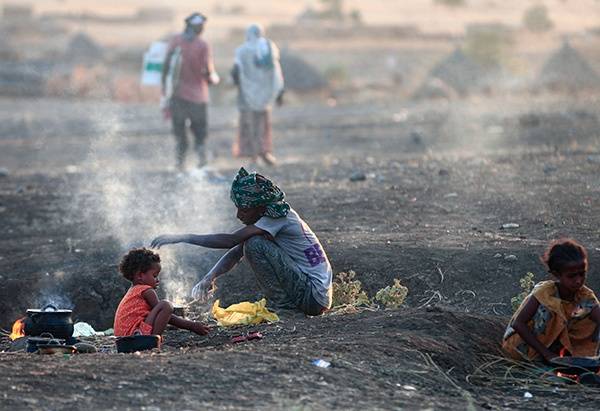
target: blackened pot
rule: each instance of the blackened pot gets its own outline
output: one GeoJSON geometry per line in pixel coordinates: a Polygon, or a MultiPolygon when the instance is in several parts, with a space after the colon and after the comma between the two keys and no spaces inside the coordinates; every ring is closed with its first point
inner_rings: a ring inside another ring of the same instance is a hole
{"type": "Polygon", "coordinates": [[[72,318],[71,319],[72,310],[60,310],[50,304],[41,309],[31,309],[27,310],[27,315],[24,326],[24,331],[27,336],[39,336],[44,333],[49,333],[55,338],[64,339],[68,339],[72,336],[74,329],[72,318]]]}

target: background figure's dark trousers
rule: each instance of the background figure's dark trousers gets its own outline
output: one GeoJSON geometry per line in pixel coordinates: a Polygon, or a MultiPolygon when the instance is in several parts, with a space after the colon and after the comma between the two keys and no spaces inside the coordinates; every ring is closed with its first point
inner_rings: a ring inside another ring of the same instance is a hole
{"type": "Polygon", "coordinates": [[[172,119],[172,127],[176,140],[176,159],[178,168],[182,168],[184,164],[186,155],[188,148],[188,141],[186,129],[186,124],[189,119],[190,124],[190,128],[194,137],[195,149],[198,155],[198,166],[201,167],[207,163],[205,142],[207,135],[207,103],[195,103],[175,97],[173,97],[170,103],[170,107],[172,119]]]}

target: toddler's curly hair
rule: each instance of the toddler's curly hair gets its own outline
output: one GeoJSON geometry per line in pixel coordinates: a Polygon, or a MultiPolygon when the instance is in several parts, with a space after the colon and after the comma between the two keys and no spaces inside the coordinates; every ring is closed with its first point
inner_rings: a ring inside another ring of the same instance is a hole
{"type": "Polygon", "coordinates": [[[157,253],[145,248],[137,248],[131,250],[125,255],[122,258],[119,265],[119,270],[126,279],[133,282],[134,275],[139,272],[144,272],[151,268],[153,263],[160,263],[160,257],[157,253]]]}

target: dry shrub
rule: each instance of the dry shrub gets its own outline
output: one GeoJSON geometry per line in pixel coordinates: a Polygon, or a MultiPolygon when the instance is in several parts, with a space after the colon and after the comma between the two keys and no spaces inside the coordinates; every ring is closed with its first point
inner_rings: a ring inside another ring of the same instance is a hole
{"type": "Polygon", "coordinates": [[[434,4],[439,4],[448,7],[462,7],[466,5],[466,1],[464,0],[433,0],[434,4]]]}
{"type": "Polygon", "coordinates": [[[387,308],[397,308],[401,306],[404,302],[408,293],[408,289],[406,286],[402,285],[399,279],[395,279],[394,284],[381,289],[377,292],[374,299],[387,308]]]}
{"type": "Polygon", "coordinates": [[[509,58],[510,51],[514,42],[512,30],[505,25],[492,23],[490,24],[475,24],[468,27],[465,42],[465,51],[467,55],[484,67],[501,67],[509,58]]]}
{"type": "Polygon", "coordinates": [[[362,288],[362,284],[359,280],[355,280],[356,273],[354,271],[350,270],[351,271],[338,273],[332,285],[333,287],[333,307],[344,306],[353,306],[368,305],[370,301],[366,293],[362,288]]]}
{"type": "Polygon", "coordinates": [[[545,32],[550,30],[554,27],[554,23],[550,19],[548,15],[548,10],[546,6],[542,5],[537,5],[529,8],[524,12],[523,19],[523,24],[529,31],[536,32],[545,32]]]}
{"type": "Polygon", "coordinates": [[[521,292],[515,296],[511,298],[511,304],[513,312],[517,310],[522,303],[532,290],[535,284],[534,277],[534,273],[529,272],[519,280],[521,292]]]}

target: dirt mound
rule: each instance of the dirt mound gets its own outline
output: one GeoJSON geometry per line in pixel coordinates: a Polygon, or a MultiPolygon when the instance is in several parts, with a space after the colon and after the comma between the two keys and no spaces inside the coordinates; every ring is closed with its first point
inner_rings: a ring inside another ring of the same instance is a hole
{"type": "Polygon", "coordinates": [[[4,62],[0,67],[0,95],[11,96],[24,96],[31,97],[44,95],[45,89],[46,79],[42,73],[44,71],[38,69],[32,64],[16,62],[4,62]]]}
{"type": "MultiPolygon", "coordinates": [[[[0,357],[0,372],[10,377],[0,380],[0,389],[5,393],[4,404],[22,409],[39,407],[38,401],[51,408],[70,408],[85,400],[88,409],[138,407],[150,404],[163,408],[187,408],[234,409],[249,408],[370,409],[409,408],[416,403],[426,407],[459,409],[465,406],[466,376],[476,369],[480,355],[497,354],[505,319],[435,310],[393,310],[290,320],[251,328],[264,334],[262,340],[232,345],[229,337],[250,331],[248,327],[213,331],[208,338],[181,331],[167,331],[164,348],[161,354],[122,355],[105,353],[75,356],[68,359],[17,354],[0,357]],[[31,375],[53,375],[60,375],[60,384],[39,384],[47,378],[32,379],[31,375]],[[318,368],[310,362],[320,358],[330,362],[331,368],[318,368]],[[252,374],[260,375],[260,384],[250,384],[252,374]],[[92,388],[98,395],[78,395],[92,388]],[[185,383],[185,395],[172,395],[182,389],[185,383]]],[[[488,401],[476,398],[477,402],[488,401]]]]}
{"type": "Polygon", "coordinates": [[[419,87],[412,97],[413,100],[443,99],[448,99],[457,98],[457,93],[449,86],[443,81],[438,78],[429,78],[419,87]]]}
{"type": "Polygon", "coordinates": [[[67,47],[64,58],[68,61],[88,64],[95,63],[102,60],[104,55],[104,52],[101,46],[96,43],[90,36],[82,32],[79,32],[72,37],[67,47]]]}
{"type": "Polygon", "coordinates": [[[573,92],[594,89],[600,89],[600,77],[581,54],[567,42],[565,41],[560,49],[551,55],[542,67],[535,84],[536,88],[548,89],[558,91],[566,91],[573,92]]]}
{"type": "Polygon", "coordinates": [[[316,91],[326,88],[328,85],[327,81],[323,75],[314,67],[300,57],[291,53],[288,51],[282,51],[281,56],[281,65],[285,82],[285,88],[291,90],[302,92],[316,91]]]}
{"type": "MultiPolygon", "coordinates": [[[[440,97],[440,92],[441,88],[438,84],[442,84],[445,89],[449,88],[453,90],[461,96],[465,95],[477,87],[478,83],[484,77],[485,73],[482,67],[466,55],[460,48],[456,48],[453,52],[432,68],[423,84],[414,94],[414,98],[440,97]]],[[[442,95],[449,94],[449,91],[442,90],[442,95]]]]}

